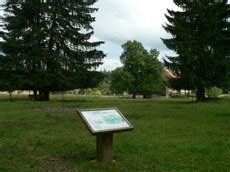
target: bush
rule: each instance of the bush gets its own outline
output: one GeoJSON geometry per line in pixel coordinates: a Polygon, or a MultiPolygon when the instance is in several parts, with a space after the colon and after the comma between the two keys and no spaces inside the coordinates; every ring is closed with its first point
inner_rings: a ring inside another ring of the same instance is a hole
{"type": "Polygon", "coordinates": [[[188,97],[194,98],[195,96],[195,94],[193,93],[188,93],[184,94],[178,93],[171,93],[168,95],[172,98],[190,98],[188,97]]]}
{"type": "Polygon", "coordinates": [[[187,98],[188,97],[195,98],[196,97],[195,93],[186,93],[187,98]]]}
{"type": "Polygon", "coordinates": [[[101,91],[97,88],[90,88],[86,89],[81,89],[79,93],[82,94],[89,95],[93,95],[97,96],[102,95],[101,91]]]}
{"type": "Polygon", "coordinates": [[[211,87],[207,89],[206,88],[206,93],[209,98],[215,98],[219,97],[222,93],[222,90],[216,87],[211,87]]]}
{"type": "Polygon", "coordinates": [[[172,98],[186,98],[187,96],[185,94],[175,93],[171,93],[168,95],[172,98]]]}

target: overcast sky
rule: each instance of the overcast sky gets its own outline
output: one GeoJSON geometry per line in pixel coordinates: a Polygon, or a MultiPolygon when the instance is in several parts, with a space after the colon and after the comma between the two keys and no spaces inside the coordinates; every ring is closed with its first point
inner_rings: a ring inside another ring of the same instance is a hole
{"type": "MultiPolygon", "coordinates": [[[[100,10],[93,15],[96,17],[96,22],[93,23],[95,33],[91,40],[98,40],[106,42],[98,48],[102,50],[108,55],[103,59],[104,64],[99,67],[99,70],[112,70],[121,65],[119,58],[122,52],[121,45],[129,40],[136,40],[142,43],[146,49],[157,48],[160,52],[160,59],[166,55],[174,54],[170,51],[162,44],[161,37],[165,38],[170,36],[163,30],[162,26],[166,21],[164,15],[167,9],[173,9],[177,10],[177,7],[174,5],[172,0],[162,0],[158,1],[150,0],[99,0],[94,6],[100,10]]],[[[1,4],[4,0],[0,0],[1,4]]]]}
{"type": "Polygon", "coordinates": [[[104,64],[98,68],[101,69],[112,70],[121,65],[119,57],[120,57],[122,50],[121,45],[128,40],[136,40],[142,42],[145,48],[149,49],[153,48],[157,48],[160,52],[161,59],[165,54],[172,54],[163,44],[160,37],[168,37],[162,26],[166,21],[164,15],[166,12],[167,8],[172,9],[177,9],[171,0],[163,0],[159,1],[149,0],[99,0],[94,6],[100,9],[95,15],[96,21],[93,25],[95,33],[93,39],[98,40],[102,40],[106,43],[100,47],[108,56],[103,60],[104,64]]]}

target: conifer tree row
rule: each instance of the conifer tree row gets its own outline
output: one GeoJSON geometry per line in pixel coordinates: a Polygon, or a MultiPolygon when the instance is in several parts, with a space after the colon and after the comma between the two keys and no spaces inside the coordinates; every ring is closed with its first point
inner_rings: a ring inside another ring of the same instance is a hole
{"type": "Polygon", "coordinates": [[[1,69],[0,80],[5,80],[5,85],[0,85],[1,89],[7,88],[23,90],[34,90],[35,98],[41,100],[49,100],[49,91],[61,91],[79,88],[83,88],[96,85],[101,77],[101,74],[94,69],[101,64],[101,61],[105,55],[100,51],[95,48],[104,42],[95,42],[89,41],[94,32],[91,24],[96,19],[91,15],[98,10],[92,6],[97,0],[65,0],[61,1],[41,0],[25,0],[21,1],[15,0],[13,1],[7,1],[4,6],[6,15],[3,19],[5,32],[0,35],[5,40],[1,44],[1,48],[4,54],[0,59],[1,69]],[[39,92],[38,96],[35,94],[39,92]]]}
{"type": "Polygon", "coordinates": [[[178,89],[196,89],[196,96],[198,101],[202,101],[205,100],[205,88],[213,86],[219,86],[220,88],[226,77],[226,75],[229,71],[228,63],[230,58],[226,58],[230,55],[230,8],[228,3],[227,5],[227,0],[174,0],[174,3],[182,9],[180,11],[168,10],[166,16],[168,23],[162,27],[173,36],[169,39],[162,39],[165,45],[170,49],[177,53],[177,57],[166,57],[165,62],[166,66],[177,74],[178,78],[174,82],[178,89]]]}

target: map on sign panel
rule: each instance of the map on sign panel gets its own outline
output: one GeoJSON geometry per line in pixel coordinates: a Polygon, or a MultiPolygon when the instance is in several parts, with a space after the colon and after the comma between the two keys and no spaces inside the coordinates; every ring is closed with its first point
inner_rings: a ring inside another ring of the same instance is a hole
{"type": "Polygon", "coordinates": [[[93,131],[94,132],[98,132],[112,130],[117,130],[125,128],[131,128],[131,127],[127,120],[115,109],[99,109],[97,110],[82,110],[81,113],[85,120],[86,120],[93,131]]]}

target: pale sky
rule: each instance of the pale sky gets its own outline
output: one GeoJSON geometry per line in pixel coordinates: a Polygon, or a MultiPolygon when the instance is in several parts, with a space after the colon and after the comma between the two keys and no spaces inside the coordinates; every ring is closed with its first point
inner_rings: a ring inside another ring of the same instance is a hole
{"type": "MultiPolygon", "coordinates": [[[[161,59],[166,55],[172,55],[173,53],[165,47],[160,38],[171,37],[164,30],[162,26],[166,21],[164,15],[166,12],[167,8],[176,10],[178,9],[174,4],[172,0],[162,0],[158,1],[154,0],[99,0],[94,6],[100,10],[93,15],[96,17],[96,21],[93,24],[95,35],[90,39],[103,41],[106,43],[97,48],[104,51],[108,55],[103,59],[104,64],[99,67],[99,70],[112,70],[117,67],[121,66],[120,60],[120,56],[122,52],[121,45],[129,40],[136,40],[142,43],[146,49],[156,48],[160,51],[160,55],[159,59],[161,59]]],[[[1,4],[4,0],[0,0],[1,4]]]]}
{"type": "Polygon", "coordinates": [[[162,26],[166,21],[164,15],[166,12],[167,8],[172,9],[177,9],[172,0],[163,0],[159,1],[149,0],[99,0],[95,5],[95,7],[99,8],[99,12],[95,13],[96,21],[93,25],[95,33],[93,39],[105,41],[105,44],[99,47],[107,54],[107,57],[103,60],[104,64],[98,68],[101,69],[112,70],[121,65],[119,58],[122,52],[121,45],[129,40],[136,40],[142,43],[146,49],[157,48],[160,52],[160,58],[167,54],[167,55],[172,54],[163,44],[160,37],[169,37],[162,27],[162,26]]]}

